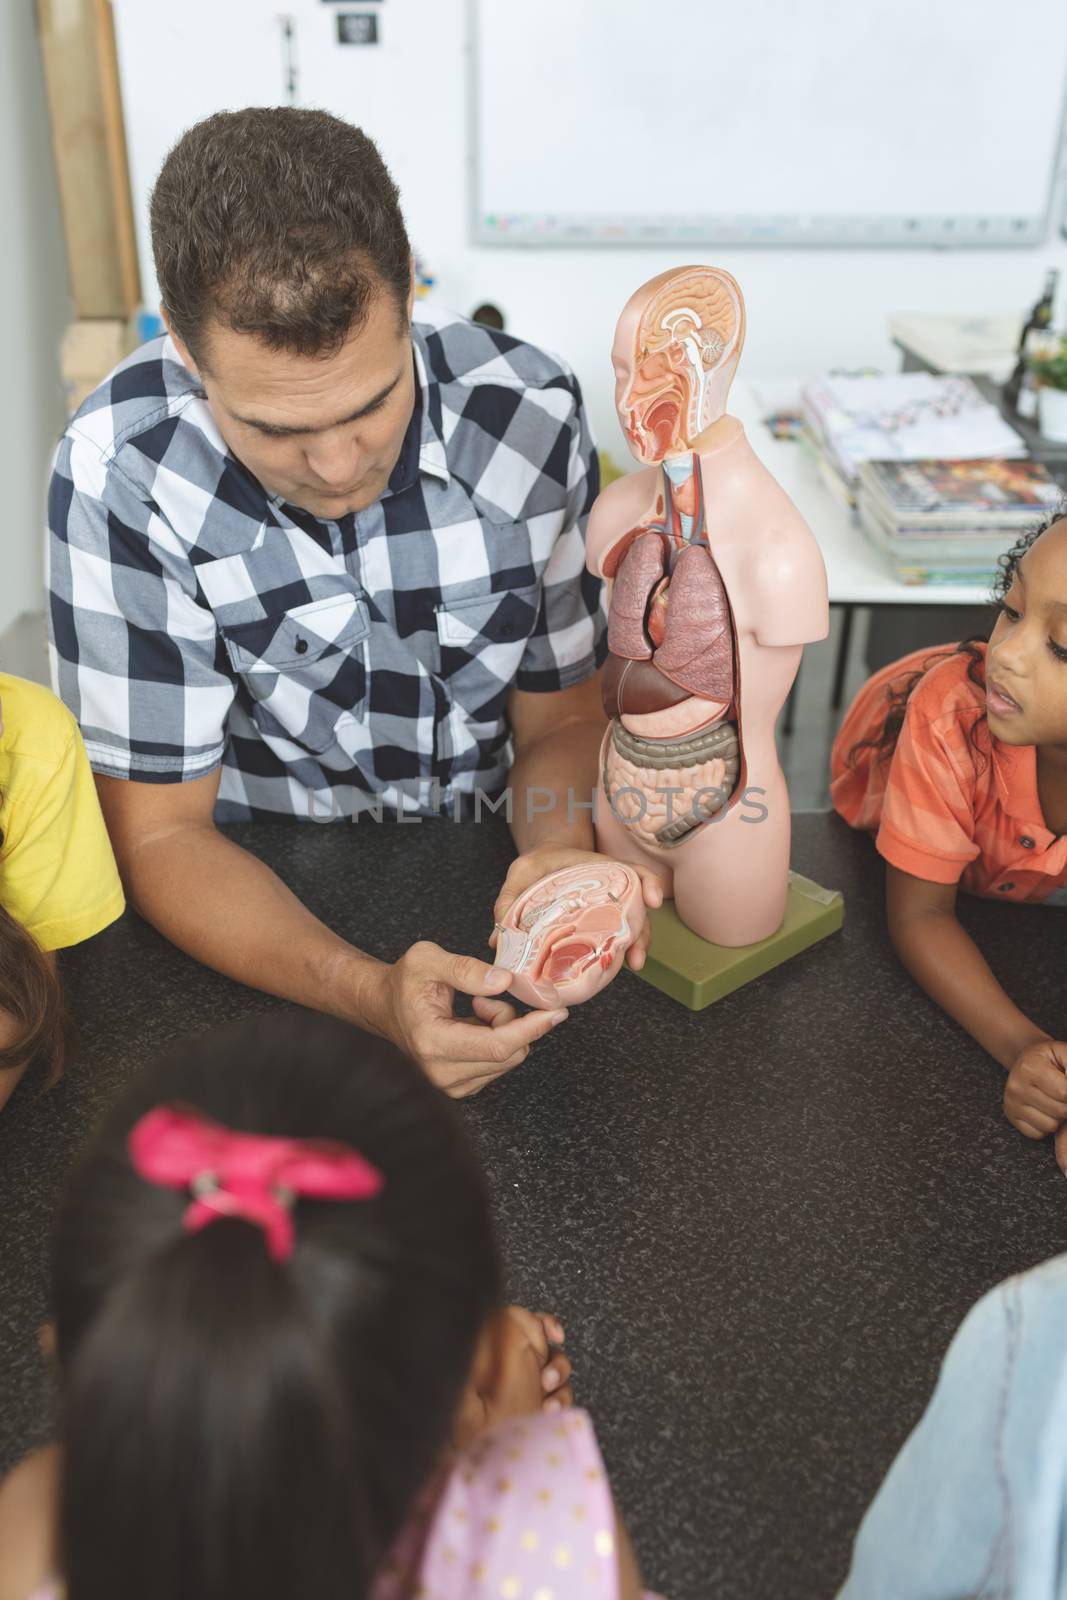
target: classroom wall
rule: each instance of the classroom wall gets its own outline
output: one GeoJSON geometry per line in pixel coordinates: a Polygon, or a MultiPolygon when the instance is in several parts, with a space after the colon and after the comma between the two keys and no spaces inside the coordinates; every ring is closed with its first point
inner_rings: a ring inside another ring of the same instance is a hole
{"type": "Polygon", "coordinates": [[[0,391],[0,443],[3,491],[0,513],[0,635],[21,612],[42,609],[44,491],[48,463],[65,416],[59,380],[58,347],[62,331],[71,314],[67,285],[64,248],[33,0],[6,0],[0,7],[0,211],[4,240],[0,255],[0,340],[3,382],[0,391]]]}
{"type": "MultiPolygon", "coordinates": [[[[894,313],[1014,313],[1034,303],[1049,265],[1062,269],[1057,325],[1067,323],[1067,242],[1057,228],[1041,248],[985,250],[783,248],[699,249],[564,248],[529,250],[470,246],[468,220],[468,103],[460,0],[435,0],[431,51],[406,56],[405,67],[414,77],[396,112],[388,104],[380,108],[385,159],[395,160],[414,239],[438,277],[436,296],[468,313],[482,298],[497,300],[506,313],[510,330],[563,352],[578,371],[599,441],[623,462],[625,447],[614,412],[609,354],[617,315],[635,287],[666,268],[694,258],[725,267],[737,278],[746,299],[748,331],[739,375],[748,378],[811,374],[831,365],[858,366],[881,363],[896,371],[900,357],[886,335],[887,318],[894,313]],[[413,140],[408,128],[411,105],[436,104],[433,137],[413,140]]],[[[693,161],[695,185],[714,184],[714,163],[729,152],[710,151],[693,161]]],[[[1060,176],[1053,214],[1062,219],[1067,201],[1067,185],[1060,176]]],[[[596,172],[588,172],[590,210],[596,205],[596,172]]],[[[967,83],[946,82],[945,94],[967,94],[967,83]]],[[[309,93],[313,93],[315,57],[307,51],[309,93]]],[[[389,50],[388,15],[383,17],[383,53],[389,50]]],[[[551,116],[551,106],[529,108],[531,115],[551,116]]],[[[369,50],[358,63],[360,70],[370,67],[369,50]]]]}
{"type": "MultiPolygon", "coordinates": [[[[362,124],[377,140],[401,187],[412,238],[437,280],[434,297],[468,314],[483,299],[499,301],[512,331],[564,353],[577,369],[601,443],[621,457],[625,450],[614,419],[609,354],[615,319],[632,290],[652,275],[687,258],[682,249],[524,249],[472,246],[469,242],[469,115],[465,0],[390,0],[378,7],[381,43],[364,49],[336,45],[335,7],[313,0],[287,0],[295,35],[298,104],[323,105],[362,124]]],[[[748,337],[740,374],[749,377],[812,373],[830,365],[900,364],[885,332],[891,313],[1016,313],[1037,299],[1047,265],[1062,267],[1059,321],[1067,320],[1067,242],[1056,230],[1046,246],[1030,249],[937,251],[930,249],[703,249],[697,257],[728,268],[740,281],[748,307],[748,337]]],[[[144,202],[164,152],[183,127],[219,107],[283,101],[286,93],[277,9],[271,0],[229,0],[223,15],[215,0],[114,0],[146,293],[151,280],[144,202]],[[160,96],[156,57],[171,63],[167,95],[160,96]],[[205,53],[200,44],[204,25],[220,40],[225,46],[205,53]]],[[[711,149],[692,158],[695,190],[713,185],[715,165],[730,153],[711,149]]],[[[518,115],[551,118],[551,105],[523,105],[521,75],[515,75],[518,115]]],[[[597,173],[587,173],[590,210],[597,206],[597,173]]],[[[945,81],[945,95],[969,93],[966,82],[945,81]]],[[[1061,179],[1054,214],[1062,219],[1066,197],[1061,179]]],[[[877,198],[857,197],[859,210],[876,208],[877,198]]]]}
{"type": "MultiPolygon", "coordinates": [[[[398,175],[415,244],[436,278],[435,297],[466,312],[486,298],[501,304],[511,330],[564,353],[579,373],[600,443],[625,457],[612,408],[608,355],[616,313],[634,286],[680,259],[677,251],[621,248],[533,250],[475,247],[469,243],[468,106],[462,0],[438,0],[420,15],[417,49],[404,48],[387,10],[383,16],[382,45],[372,52],[325,51],[305,37],[300,101],[329,104],[366,123],[398,175]],[[387,85],[403,84],[404,93],[364,93],[368,73],[387,85]]],[[[59,208],[32,0],[16,0],[0,7],[0,210],[7,244],[0,254],[0,309],[4,374],[0,403],[4,500],[0,532],[0,636],[16,615],[40,607],[44,484],[51,451],[64,419],[56,352],[70,309],[59,208]]],[[[750,328],[741,371],[749,379],[898,360],[886,336],[886,319],[895,311],[962,313],[1013,312],[1031,304],[1050,264],[1063,271],[1057,318],[1067,322],[1067,241],[1056,227],[1045,246],[1031,250],[707,250],[701,254],[734,272],[746,295],[750,328]]],[[[224,78],[229,51],[215,56],[221,76],[186,79],[187,99],[167,103],[167,122],[176,129],[229,99],[224,78]]],[[[131,150],[136,202],[140,207],[170,133],[131,150]]],[[[284,90],[271,39],[270,68],[243,98],[279,102],[284,90]]],[[[1067,198],[1061,177],[1054,212],[1062,219],[1067,198]]],[[[156,11],[166,16],[180,29],[181,10],[156,11]]],[[[138,126],[135,106],[128,116],[132,144],[138,126]]]]}

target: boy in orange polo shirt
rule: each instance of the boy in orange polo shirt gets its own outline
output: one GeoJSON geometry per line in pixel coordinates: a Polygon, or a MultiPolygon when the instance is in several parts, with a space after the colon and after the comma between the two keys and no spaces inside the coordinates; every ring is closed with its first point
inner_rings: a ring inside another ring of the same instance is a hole
{"type": "Polygon", "coordinates": [[[1003,1105],[1010,1122],[1031,1139],[1057,1132],[1057,1159],[1067,1172],[1067,1042],[1054,1040],[1015,1006],[954,914],[958,889],[994,898],[1067,904],[1067,512],[1028,535],[1005,558],[997,593],[1001,612],[988,644],[962,644],[953,652],[920,651],[880,671],[864,686],[847,713],[833,745],[831,794],[835,808],[852,827],[876,831],[876,847],[887,863],[887,916],[894,947],[917,982],[1009,1071],[1003,1105]]]}

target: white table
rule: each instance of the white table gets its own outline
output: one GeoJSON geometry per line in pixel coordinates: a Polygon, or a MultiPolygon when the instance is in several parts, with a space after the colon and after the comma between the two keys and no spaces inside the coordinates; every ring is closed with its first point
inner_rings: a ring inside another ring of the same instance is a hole
{"type": "Polygon", "coordinates": [[[888,323],[889,336],[903,353],[905,371],[914,369],[909,363],[914,362],[934,373],[962,373],[985,376],[1002,386],[1014,369],[1024,318],[1018,312],[999,314],[936,315],[904,312],[890,316],[888,323]]]}
{"type": "Polygon", "coordinates": [[[800,382],[794,379],[774,379],[733,385],[728,409],[742,421],[754,450],[798,507],[820,544],[827,570],[830,603],[842,605],[982,605],[988,601],[988,587],[973,584],[906,585],[895,578],[868,541],[865,534],[824,485],[810,457],[797,442],[776,440],[761,419],[771,411],[795,409],[799,406],[800,382]]]}
{"type": "MultiPolygon", "coordinates": [[[[753,449],[794,502],[818,540],[826,566],[830,604],[843,607],[842,625],[836,648],[831,703],[833,710],[841,708],[856,606],[986,605],[989,600],[989,587],[973,584],[906,585],[895,578],[870,544],[860,526],[824,485],[811,458],[798,442],[776,439],[761,419],[771,412],[798,409],[801,384],[799,379],[778,378],[735,383],[730,392],[729,410],[743,422],[753,449]]],[[[792,732],[795,693],[791,693],[784,717],[783,732],[792,732]]]]}

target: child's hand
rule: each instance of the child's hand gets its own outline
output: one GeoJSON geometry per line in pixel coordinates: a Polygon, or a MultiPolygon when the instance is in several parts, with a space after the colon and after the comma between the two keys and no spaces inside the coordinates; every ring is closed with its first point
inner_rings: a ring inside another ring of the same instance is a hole
{"type": "Polygon", "coordinates": [[[542,1406],[554,1410],[573,1401],[569,1381],[571,1370],[569,1359],[549,1343],[562,1341],[563,1330],[555,1317],[538,1315],[518,1306],[503,1308],[494,1320],[461,1404],[453,1432],[453,1443],[461,1449],[481,1433],[507,1419],[537,1412],[542,1406]]]}
{"type": "MultiPolygon", "coordinates": [[[[1059,1130],[1067,1119],[1067,1043],[1043,1039],[1021,1052],[1010,1069],[1003,1100],[1004,1111],[1010,1122],[1027,1137],[1037,1140],[1059,1130]]],[[[1057,1158],[1061,1155],[1057,1140],[1057,1158]]],[[[1062,1154],[1067,1159],[1067,1149],[1062,1154]]]]}
{"type": "Polygon", "coordinates": [[[573,1394],[570,1383],[572,1368],[570,1361],[561,1348],[565,1340],[565,1332],[559,1319],[551,1314],[530,1312],[520,1307],[508,1307],[508,1314],[517,1320],[537,1352],[541,1363],[541,1384],[543,1395],[543,1410],[554,1411],[573,1404],[573,1394]]]}

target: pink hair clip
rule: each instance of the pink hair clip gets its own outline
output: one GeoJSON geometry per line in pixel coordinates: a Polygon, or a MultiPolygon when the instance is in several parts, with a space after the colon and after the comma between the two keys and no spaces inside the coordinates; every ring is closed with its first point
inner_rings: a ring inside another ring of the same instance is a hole
{"type": "Polygon", "coordinates": [[[272,1259],[285,1262],[292,1256],[295,1234],[291,1210],[297,1197],[333,1200],[367,1200],[377,1195],[385,1184],[382,1174],[353,1149],[336,1141],[296,1140],[237,1132],[210,1120],[191,1107],[174,1105],[157,1107],[140,1118],[128,1135],[128,1149],[135,1172],[148,1182],[163,1187],[189,1190],[194,1198],[181,1218],[184,1231],[198,1231],[220,1216],[236,1216],[262,1228],[272,1259]]]}

